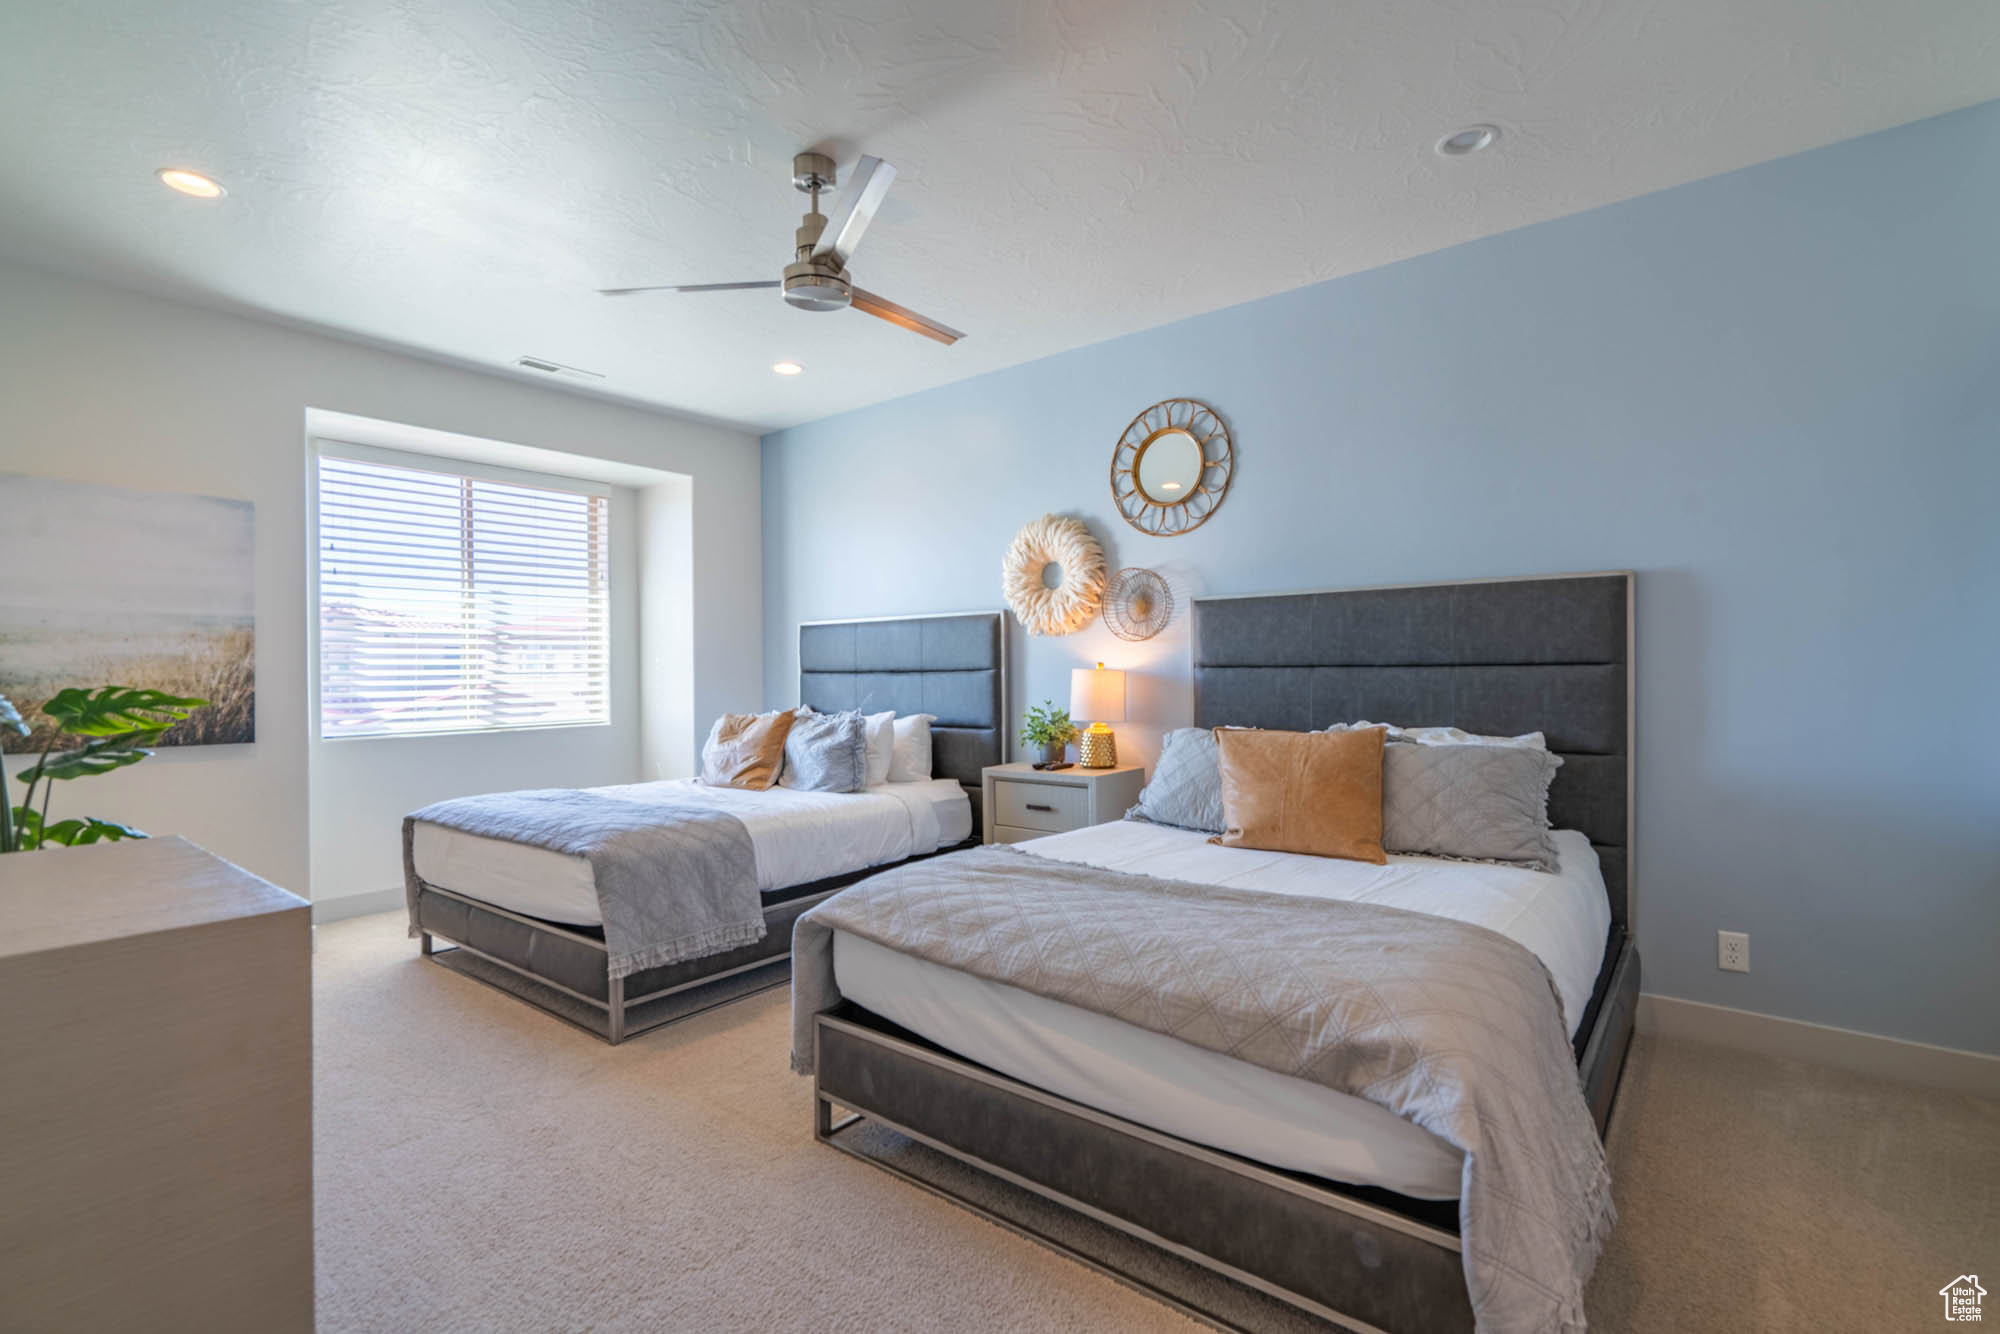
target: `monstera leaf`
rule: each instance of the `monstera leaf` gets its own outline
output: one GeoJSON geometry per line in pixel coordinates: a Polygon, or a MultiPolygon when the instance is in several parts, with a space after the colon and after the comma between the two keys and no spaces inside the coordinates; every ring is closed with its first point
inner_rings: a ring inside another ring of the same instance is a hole
{"type": "Polygon", "coordinates": [[[40,831],[40,841],[43,846],[83,846],[100,842],[113,842],[128,839],[144,839],[148,837],[145,833],[132,827],[91,817],[64,819],[44,826],[40,831]]]}
{"type": "Polygon", "coordinates": [[[140,762],[154,753],[149,747],[157,742],[164,729],[113,736],[94,736],[79,750],[51,753],[38,763],[21,771],[17,779],[32,785],[45,779],[66,780],[97,775],[140,762]]]}
{"type": "MultiPolygon", "coordinates": [[[[163,732],[209,702],[152,689],[110,685],[93,689],[70,687],[44,702],[41,712],[57,724],[37,762],[19,775],[25,784],[22,803],[13,805],[5,771],[0,769],[0,853],[57,846],[79,846],[146,836],[142,831],[93,816],[51,822],[46,817],[54,782],[111,772],[146,759],[163,732]],[[55,754],[53,747],[60,736],[84,738],[81,749],[55,754]]],[[[13,704],[0,696],[0,730],[11,728],[25,735],[30,730],[13,704]]]]}
{"type": "Polygon", "coordinates": [[[42,712],[54,720],[65,734],[89,737],[112,737],[141,732],[157,735],[167,727],[186,718],[194,709],[207,706],[209,700],[176,696],[157,690],[105,685],[93,691],[75,687],[62,690],[42,705],[42,712]]]}
{"type": "Polygon", "coordinates": [[[19,806],[11,810],[18,850],[31,850],[53,846],[78,846],[148,837],[144,832],[128,826],[92,817],[74,818],[45,823],[38,811],[26,806],[19,806]]]}

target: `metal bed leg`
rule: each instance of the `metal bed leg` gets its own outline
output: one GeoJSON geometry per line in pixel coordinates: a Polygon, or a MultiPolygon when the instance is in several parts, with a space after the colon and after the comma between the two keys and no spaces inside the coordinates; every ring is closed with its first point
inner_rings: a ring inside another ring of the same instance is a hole
{"type": "Polygon", "coordinates": [[[815,1098],[815,1139],[822,1141],[831,1141],[834,1135],[858,1123],[865,1118],[859,1112],[852,1112],[836,1120],[834,1113],[835,1105],[831,1099],[816,1093],[815,1098]]]}
{"type": "Polygon", "coordinates": [[[621,1043],[624,1037],[625,1023],[625,979],[620,977],[609,979],[608,1034],[608,1042],[613,1045],[621,1043]]]}
{"type": "Polygon", "coordinates": [[[421,954],[428,957],[434,953],[433,936],[429,933],[424,931],[421,935],[421,954]]]}

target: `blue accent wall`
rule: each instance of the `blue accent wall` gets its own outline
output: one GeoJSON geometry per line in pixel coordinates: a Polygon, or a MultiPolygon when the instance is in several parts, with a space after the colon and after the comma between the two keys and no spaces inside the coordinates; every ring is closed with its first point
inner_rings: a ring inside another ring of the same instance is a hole
{"type": "MultiPolygon", "coordinates": [[[[1881,1034],[2000,1054],[2000,102],[1990,104],[1225,310],[771,435],[763,441],[765,689],[772,704],[794,700],[800,619],[998,607],[1001,554],[1019,525],[1050,510],[1084,517],[1115,564],[1160,568],[1181,597],[1621,568],[1638,570],[1637,927],[1649,991],[1881,1034]],[[1117,517],[1106,488],[1112,443],[1140,408],[1172,395],[1206,400],[1230,423],[1239,456],[1234,490],[1207,526],[1178,539],[1144,537],[1117,517]],[[1716,970],[1716,929],[1751,933],[1752,973],[1716,970]]],[[[1067,694],[1068,669],[1098,658],[1131,671],[1131,722],[1117,729],[1126,754],[1151,759],[1161,730],[1189,720],[1185,613],[1157,640],[1129,646],[1099,627],[1062,639],[1015,640],[1012,707],[1067,694]]]]}

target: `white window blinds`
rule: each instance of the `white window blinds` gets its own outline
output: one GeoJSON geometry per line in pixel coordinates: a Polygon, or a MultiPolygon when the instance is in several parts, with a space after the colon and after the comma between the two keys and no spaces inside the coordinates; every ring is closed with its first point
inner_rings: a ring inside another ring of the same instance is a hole
{"type": "Polygon", "coordinates": [[[608,501],[605,497],[322,455],[318,469],[320,716],[322,738],[491,730],[609,722],[608,501]]]}

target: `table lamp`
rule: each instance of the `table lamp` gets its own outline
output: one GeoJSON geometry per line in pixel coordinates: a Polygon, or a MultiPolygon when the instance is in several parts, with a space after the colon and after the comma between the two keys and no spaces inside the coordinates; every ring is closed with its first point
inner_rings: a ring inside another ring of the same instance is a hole
{"type": "Polygon", "coordinates": [[[1115,736],[1106,723],[1124,721],[1126,717],[1126,679],[1123,670],[1106,669],[1100,661],[1094,669],[1072,669],[1069,716],[1074,720],[1091,719],[1091,727],[1079,733],[1079,762],[1084,768],[1110,768],[1116,766],[1115,736]]]}

